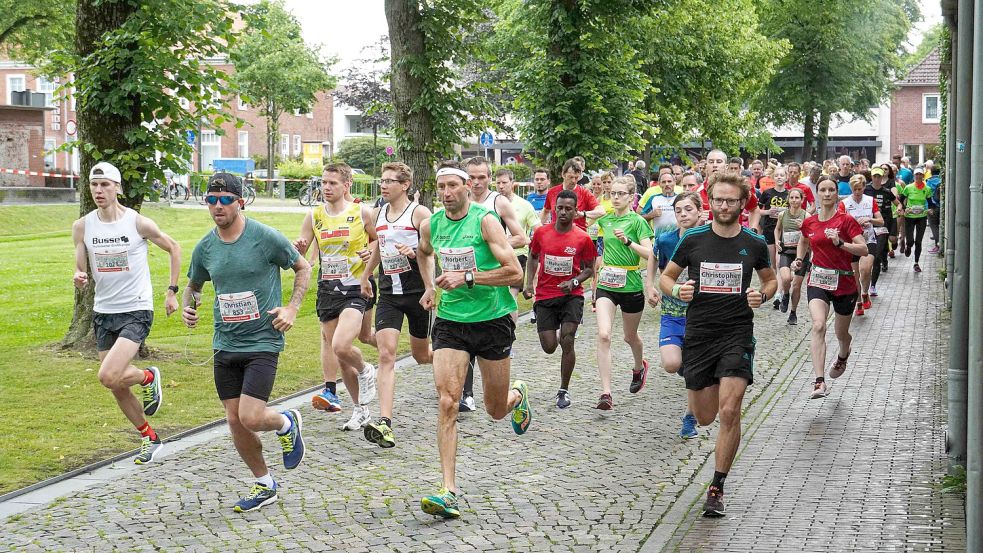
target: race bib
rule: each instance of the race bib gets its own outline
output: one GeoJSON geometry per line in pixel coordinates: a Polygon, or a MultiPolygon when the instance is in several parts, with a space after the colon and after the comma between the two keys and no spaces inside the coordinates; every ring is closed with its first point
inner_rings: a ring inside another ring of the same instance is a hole
{"type": "Polygon", "coordinates": [[[700,262],[700,280],[699,289],[701,293],[724,294],[742,294],[742,287],[743,267],[741,263],[720,263],[700,262]]]}
{"type": "Polygon", "coordinates": [[[444,271],[472,271],[476,270],[476,260],[473,246],[463,248],[441,248],[439,252],[441,268],[444,271]]]}
{"type": "Polygon", "coordinates": [[[220,294],[218,296],[220,315],[224,323],[237,323],[259,319],[260,317],[258,302],[254,292],[240,292],[242,293],[220,294]]]}
{"type": "Polygon", "coordinates": [[[573,274],[573,257],[545,255],[544,262],[544,273],[548,275],[561,277],[565,276],[569,276],[573,274]]]}
{"type": "Polygon", "coordinates": [[[833,291],[837,290],[838,286],[839,273],[836,270],[823,268],[813,265],[812,269],[810,273],[809,285],[824,290],[833,291]]]}
{"type": "Polygon", "coordinates": [[[128,255],[128,251],[125,250],[120,252],[102,253],[94,253],[95,270],[99,273],[122,272],[129,271],[128,255]]]}
{"type": "Polygon", "coordinates": [[[623,268],[613,267],[602,267],[600,274],[598,284],[604,286],[611,288],[622,288],[626,286],[627,278],[627,270],[623,268]]]}
{"type": "Polygon", "coordinates": [[[410,263],[408,257],[401,254],[390,256],[383,256],[381,260],[384,274],[389,275],[398,274],[410,271],[411,269],[410,263]]]}
{"type": "Polygon", "coordinates": [[[868,243],[876,243],[877,240],[876,235],[877,237],[876,231],[876,227],[869,227],[863,229],[863,233],[865,238],[868,243]]]}
{"type": "Polygon", "coordinates": [[[346,256],[328,255],[321,255],[321,280],[338,280],[346,278],[350,275],[350,269],[349,260],[346,256]]]}
{"type": "Polygon", "coordinates": [[[924,206],[911,206],[908,208],[908,212],[913,215],[918,215],[924,212],[925,210],[924,206]]]}
{"type": "Polygon", "coordinates": [[[785,245],[790,246],[798,244],[801,236],[801,231],[787,231],[782,233],[782,243],[785,245]]]}

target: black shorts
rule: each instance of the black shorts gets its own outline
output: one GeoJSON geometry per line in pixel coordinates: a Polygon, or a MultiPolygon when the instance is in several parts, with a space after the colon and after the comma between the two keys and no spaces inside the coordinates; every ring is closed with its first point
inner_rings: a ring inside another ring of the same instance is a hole
{"type": "MultiPolygon", "coordinates": [[[[852,315],[858,296],[857,292],[847,295],[835,296],[831,291],[816,287],[807,286],[807,300],[811,302],[815,298],[823,301],[828,304],[832,304],[835,313],[840,315],[847,316],[852,315]]],[[[851,274],[848,278],[852,278],[851,274]]]]}
{"type": "Polygon", "coordinates": [[[509,357],[515,337],[515,324],[509,314],[492,320],[472,323],[463,323],[436,318],[432,332],[432,347],[433,351],[446,348],[466,352],[474,356],[493,361],[505,359],[509,357]]]}
{"type": "Polygon", "coordinates": [[[316,309],[318,317],[321,322],[326,322],[337,319],[345,309],[353,309],[363,314],[371,308],[370,305],[371,299],[367,299],[363,297],[356,291],[350,292],[346,295],[337,292],[323,293],[319,290],[316,303],[316,309]]]}
{"type": "Polygon", "coordinates": [[[682,348],[682,366],[686,368],[683,373],[686,388],[692,390],[700,390],[719,383],[722,377],[738,377],[747,380],[748,385],[753,384],[753,363],[756,340],[750,331],[727,335],[685,336],[682,348]]]}
{"type": "Polygon", "coordinates": [[[430,326],[430,312],[424,309],[420,303],[422,293],[417,294],[382,294],[378,302],[375,320],[375,330],[394,329],[401,332],[403,324],[404,314],[408,322],[410,336],[417,338],[428,338],[430,326]]]}
{"type": "Polygon", "coordinates": [[[765,239],[767,245],[776,245],[774,232],[775,230],[774,226],[770,229],[763,229],[763,235],[765,239]]]}
{"type": "Polygon", "coordinates": [[[214,377],[216,389],[220,400],[236,399],[243,395],[259,399],[265,402],[269,400],[276,376],[279,352],[231,352],[216,350],[214,357],[214,377]]]}
{"type": "MultiPolygon", "coordinates": [[[[796,252],[794,251],[788,253],[782,252],[779,255],[779,268],[791,267],[792,262],[796,259],[796,252]]],[[[811,268],[810,256],[807,254],[799,270],[794,272],[795,276],[805,277],[811,268]]]]}
{"type": "Polygon", "coordinates": [[[93,322],[97,351],[106,351],[110,350],[118,338],[123,338],[139,344],[143,342],[149,334],[153,321],[153,311],[147,310],[140,310],[131,312],[104,314],[100,313],[94,313],[93,322]]]}
{"type": "Polygon", "coordinates": [[[562,324],[571,323],[579,325],[582,321],[584,309],[584,296],[570,295],[536,301],[533,306],[538,332],[553,331],[558,330],[562,324]]]}
{"type": "Polygon", "coordinates": [[[518,285],[510,285],[510,288],[520,290],[524,287],[526,270],[527,256],[525,255],[518,255],[517,258],[521,268],[523,277],[522,284],[518,285]]]}
{"type": "Polygon", "coordinates": [[[596,289],[594,302],[601,298],[605,297],[609,299],[614,303],[616,307],[620,307],[623,313],[633,314],[641,312],[644,309],[645,301],[643,292],[615,292],[599,288],[596,289]]]}
{"type": "Polygon", "coordinates": [[[892,217],[891,219],[885,221],[885,226],[887,227],[889,236],[897,236],[898,232],[898,223],[896,219],[892,217]]]}

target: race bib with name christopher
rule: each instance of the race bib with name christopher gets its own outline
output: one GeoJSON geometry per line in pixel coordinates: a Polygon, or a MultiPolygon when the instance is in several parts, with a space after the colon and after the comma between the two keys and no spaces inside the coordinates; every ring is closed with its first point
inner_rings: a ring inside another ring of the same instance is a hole
{"type": "Polygon", "coordinates": [[[549,275],[562,277],[563,276],[570,276],[573,272],[573,256],[554,256],[546,254],[544,261],[544,272],[549,275]]]}
{"type": "Polygon", "coordinates": [[[742,294],[743,267],[741,263],[722,263],[700,262],[700,275],[699,292],[715,294],[742,294]]]}
{"type": "Polygon", "coordinates": [[[220,315],[224,323],[237,323],[259,319],[260,317],[258,302],[254,292],[240,292],[242,293],[219,294],[217,297],[219,304],[220,315]]]}
{"type": "Polygon", "coordinates": [[[118,252],[100,253],[94,252],[95,271],[100,273],[119,272],[129,271],[128,252],[125,250],[118,252]]]}

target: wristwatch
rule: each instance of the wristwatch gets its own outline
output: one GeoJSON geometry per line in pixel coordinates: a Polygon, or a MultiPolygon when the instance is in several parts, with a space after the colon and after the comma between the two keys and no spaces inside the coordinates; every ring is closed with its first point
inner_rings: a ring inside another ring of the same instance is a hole
{"type": "Polygon", "coordinates": [[[473,288],[475,284],[474,279],[474,273],[469,270],[464,272],[464,279],[466,284],[469,289],[473,288]]]}
{"type": "Polygon", "coordinates": [[[179,290],[179,287],[176,285],[169,285],[167,289],[175,294],[177,294],[179,290]]]}
{"type": "Polygon", "coordinates": [[[574,287],[580,286],[580,282],[577,278],[573,278],[571,281],[574,287]]]}
{"type": "Polygon", "coordinates": [[[630,238],[626,237],[626,240],[625,245],[629,247],[631,246],[633,242],[630,238]]]}

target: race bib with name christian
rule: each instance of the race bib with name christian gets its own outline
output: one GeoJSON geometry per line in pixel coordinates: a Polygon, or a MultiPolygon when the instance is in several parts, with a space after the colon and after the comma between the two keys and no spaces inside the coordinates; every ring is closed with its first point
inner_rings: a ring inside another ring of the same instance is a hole
{"type": "Polygon", "coordinates": [[[476,270],[476,260],[473,246],[462,248],[441,248],[439,252],[441,268],[444,271],[472,271],[476,270]]]}
{"type": "Polygon", "coordinates": [[[381,259],[384,274],[389,275],[398,274],[410,271],[411,269],[410,262],[406,255],[398,254],[383,256],[381,259]]]}
{"type": "Polygon", "coordinates": [[[544,273],[552,276],[556,276],[560,277],[565,276],[569,276],[573,274],[573,262],[574,258],[571,256],[554,256],[546,254],[544,261],[544,273]]]}
{"type": "Polygon", "coordinates": [[[217,298],[219,303],[220,315],[224,323],[237,323],[259,319],[260,317],[258,302],[254,292],[240,292],[242,293],[219,294],[217,298]]]}
{"type": "Polygon", "coordinates": [[[700,277],[699,292],[715,294],[742,294],[742,287],[743,267],[741,263],[722,263],[700,262],[700,277]]]}
{"type": "Polygon", "coordinates": [[[611,267],[603,267],[601,270],[598,284],[611,288],[622,288],[626,286],[627,278],[627,271],[625,268],[611,267]]]}
{"type": "Polygon", "coordinates": [[[350,269],[349,260],[346,256],[328,255],[321,255],[321,280],[331,280],[344,279],[350,275],[350,269]]]}
{"type": "Polygon", "coordinates": [[[829,291],[836,291],[838,287],[839,274],[836,270],[819,267],[814,265],[810,273],[809,285],[818,288],[829,291]]]}
{"type": "Polygon", "coordinates": [[[801,235],[801,231],[787,231],[782,233],[782,243],[788,246],[797,245],[800,239],[801,235]]]}
{"type": "Polygon", "coordinates": [[[100,273],[119,272],[129,271],[128,252],[125,250],[118,252],[100,253],[94,252],[95,271],[100,273]]]}

